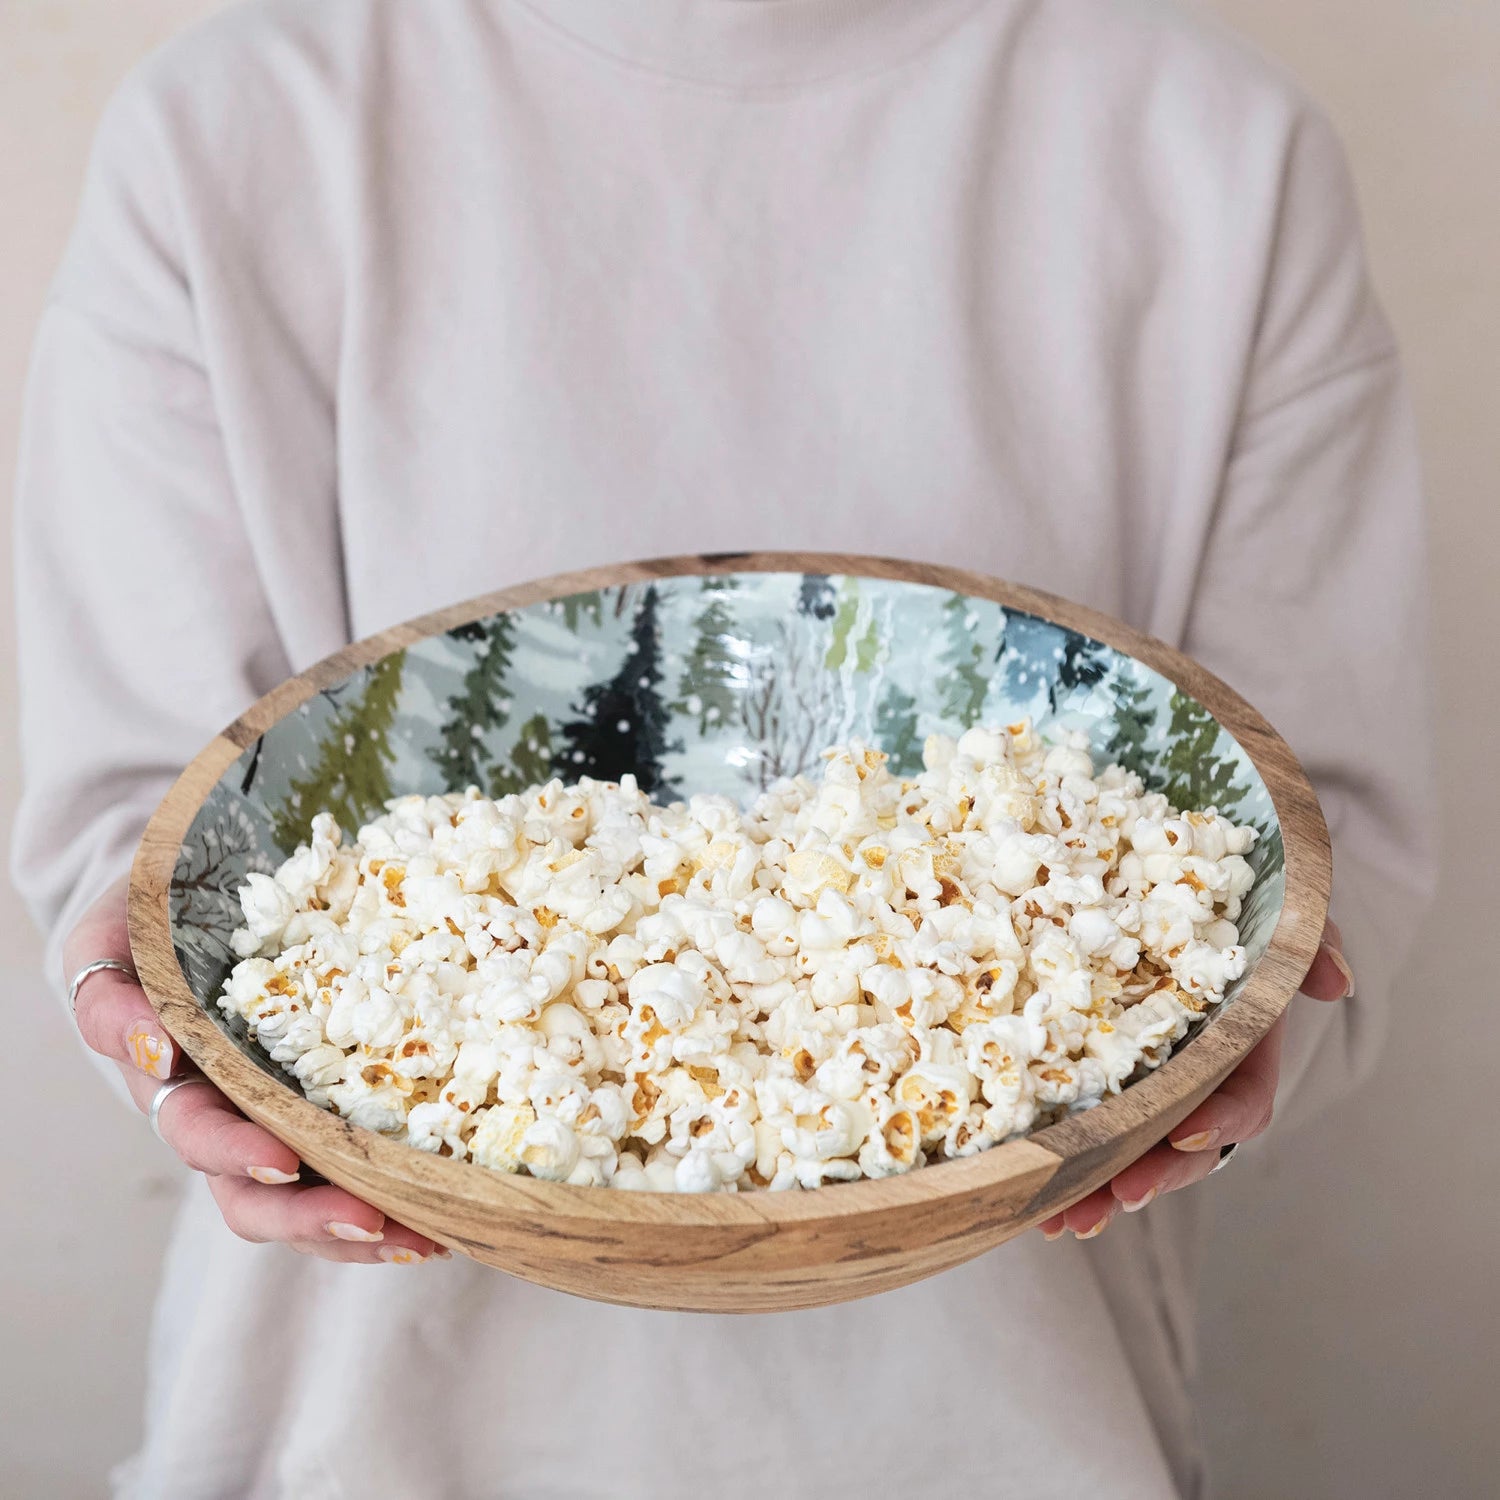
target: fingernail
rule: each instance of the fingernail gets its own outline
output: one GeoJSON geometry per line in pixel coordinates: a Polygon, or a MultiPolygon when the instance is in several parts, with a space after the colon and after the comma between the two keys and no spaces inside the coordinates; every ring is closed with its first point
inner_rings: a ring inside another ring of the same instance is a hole
{"type": "Polygon", "coordinates": [[[299,1181],[299,1172],[288,1173],[274,1168],[259,1166],[246,1167],[247,1175],[264,1185],[284,1185],[299,1181]]]}
{"type": "Polygon", "coordinates": [[[1079,1241],[1091,1239],[1104,1231],[1112,1216],[1107,1212],[1096,1224],[1086,1231],[1080,1232],[1075,1231],[1075,1236],[1079,1241]]]}
{"type": "Polygon", "coordinates": [[[171,1043],[156,1035],[146,1022],[136,1022],[129,1031],[126,1040],[135,1066],[145,1074],[164,1080],[170,1077],[174,1055],[174,1049],[171,1043]]]}
{"type": "Polygon", "coordinates": [[[369,1231],[353,1224],[335,1221],[327,1223],[325,1227],[330,1235],[343,1241],[365,1243],[375,1243],[383,1240],[383,1231],[369,1231]]]}
{"type": "Polygon", "coordinates": [[[1121,1200],[1121,1205],[1125,1212],[1130,1213],[1137,1212],[1151,1203],[1159,1196],[1160,1190],[1159,1186],[1153,1186],[1144,1196],[1136,1200],[1130,1201],[1121,1200]]]}
{"type": "Polygon", "coordinates": [[[1053,1242],[1062,1237],[1066,1230],[1066,1225],[1053,1231],[1042,1230],[1044,1241],[1053,1242]]]}
{"type": "Polygon", "coordinates": [[[1169,1143],[1177,1150],[1191,1152],[1206,1150],[1218,1142],[1222,1131],[1216,1127],[1179,1139],[1173,1140],[1169,1143]]]}
{"type": "Polygon", "coordinates": [[[1350,998],[1355,992],[1355,981],[1352,969],[1340,951],[1325,941],[1320,944],[1321,949],[1335,966],[1343,978],[1345,987],[1340,998],[1350,998]]]}
{"type": "Polygon", "coordinates": [[[405,1264],[420,1263],[428,1258],[407,1247],[382,1246],[377,1253],[380,1260],[387,1263],[396,1264],[405,1264]]]}

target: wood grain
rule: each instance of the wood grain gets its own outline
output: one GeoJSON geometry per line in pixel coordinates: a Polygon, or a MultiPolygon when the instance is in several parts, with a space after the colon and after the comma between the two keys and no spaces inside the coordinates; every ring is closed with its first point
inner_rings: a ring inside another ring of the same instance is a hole
{"type": "Polygon", "coordinates": [[[242,1110],[296,1150],[309,1166],[407,1224],[476,1259],[538,1283],[598,1300],[672,1309],[747,1312],[817,1306],[894,1288],[960,1263],[1010,1238],[1100,1186],[1159,1139],[1215,1088],[1266,1033],[1293,997],[1316,953],[1327,909],[1332,861],[1326,827],[1312,788],[1291,750],[1257,711],[1196,661],[1112,618],[1037,590],[945,567],[843,554],[749,553],[653,559],[547,578],[461,603],[358,641],[279,686],[248,709],[187,766],[152,817],[135,856],[129,894],[129,923],[134,960],[150,1000],[186,1053],[242,1110]],[[569,594],[657,578],[730,572],[815,572],[915,582],[999,602],[1070,627],[1139,659],[1207,707],[1243,747],[1267,786],[1280,821],[1285,849],[1285,900],[1271,943],[1237,995],[1159,1070],[1094,1108],[1016,1141],[896,1177],[778,1193],[679,1195],[573,1188],[437,1157],[346,1123],[245,1058],[192,994],[172,948],[168,890],[182,841],[198,809],[228,765],[264,731],[318,692],[392,651],[488,615],[569,594]]]}

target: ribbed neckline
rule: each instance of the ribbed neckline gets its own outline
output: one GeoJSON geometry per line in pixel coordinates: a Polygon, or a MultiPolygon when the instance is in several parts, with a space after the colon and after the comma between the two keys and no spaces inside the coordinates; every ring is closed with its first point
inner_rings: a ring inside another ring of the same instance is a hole
{"type": "Polygon", "coordinates": [[[868,71],[896,62],[925,48],[971,12],[984,0],[515,0],[523,8],[596,50],[639,68],[677,78],[733,89],[776,88],[804,84],[844,73],[868,71]]]}

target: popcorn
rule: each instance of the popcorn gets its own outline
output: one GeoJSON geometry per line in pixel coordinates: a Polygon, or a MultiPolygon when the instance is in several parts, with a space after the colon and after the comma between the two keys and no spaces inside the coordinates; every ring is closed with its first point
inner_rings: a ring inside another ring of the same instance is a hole
{"type": "Polygon", "coordinates": [[[729,798],[699,794],[665,808],[652,805],[633,780],[551,782],[496,800],[466,792],[396,798],[350,842],[328,813],[314,817],[310,840],[273,874],[246,878],[234,965],[219,999],[317,1104],[428,1152],[570,1185],[659,1192],[776,1191],[893,1174],[968,1155],[1099,1102],[1158,1064],[1247,968],[1235,921],[1254,877],[1246,856],[1256,836],[1210,809],[1178,811],[1117,765],[1095,774],[1084,735],[1069,731],[1048,745],[1025,722],[928,738],[920,775],[896,779],[880,753],[856,743],[825,751],[822,777],[778,780],[743,813],[729,798]]]}

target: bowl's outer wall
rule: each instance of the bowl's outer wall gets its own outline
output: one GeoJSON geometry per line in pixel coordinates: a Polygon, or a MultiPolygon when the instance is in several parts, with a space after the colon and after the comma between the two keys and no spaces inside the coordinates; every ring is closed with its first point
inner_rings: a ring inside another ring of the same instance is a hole
{"type": "Polygon", "coordinates": [[[890,1287],[970,1257],[1091,1189],[1167,1131],[1262,1035],[1311,962],[1308,930],[1327,902],[1327,841],[1315,799],[1287,749],[1251,710],[1188,659],[1078,607],[970,576],[867,559],[812,559],[796,570],[757,558],[644,564],[496,596],[362,642],[269,695],[201,755],[167,799],[143,842],[132,890],[132,940],[149,994],[199,1065],[322,1173],[475,1257],[564,1290],[642,1305],[742,1308],[809,1305],[890,1287]],[[793,1195],[712,1195],[642,1246],[635,1224],[601,1244],[578,1232],[603,1200],[657,1198],[555,1187],[429,1158],[317,1111],[212,1002],[233,960],[227,939],[240,920],[235,892],[249,869],[271,870],[303,838],[311,812],[330,806],[350,832],[390,796],[476,784],[495,795],[551,774],[615,777],[630,769],[659,797],[711,790],[745,800],[778,774],[814,773],[822,745],[857,737],[889,751],[897,770],[917,770],[925,735],[1014,720],[1025,713],[1046,730],[1082,728],[1098,760],[1119,760],[1182,806],[1210,805],[1259,829],[1256,882],[1240,921],[1252,968],[1181,1056],[1099,1108],[991,1151],[971,1193],[949,1194],[954,1173],[982,1159],[931,1167],[887,1183],[925,1181],[932,1191],[894,1208],[827,1216],[822,1211],[878,1185],[856,1184],[793,1195]],[[745,1224],[748,1202],[817,1199],[818,1211],[745,1224]],[[439,1194],[404,1195],[402,1179],[444,1168],[439,1194]],[[558,1205],[582,1198],[591,1209],[558,1231],[558,1205]],[[1176,1091],[1161,1086],[1191,1053],[1201,1063],[1176,1091]],[[1286,807],[1297,812],[1296,852],[1283,848],[1286,807]],[[1283,903],[1291,864],[1299,875],[1296,911],[1283,903]],[[711,1204],[735,1204],[733,1231],[711,1204]],[[488,1187],[512,1189],[508,1213],[488,1187]]]}

